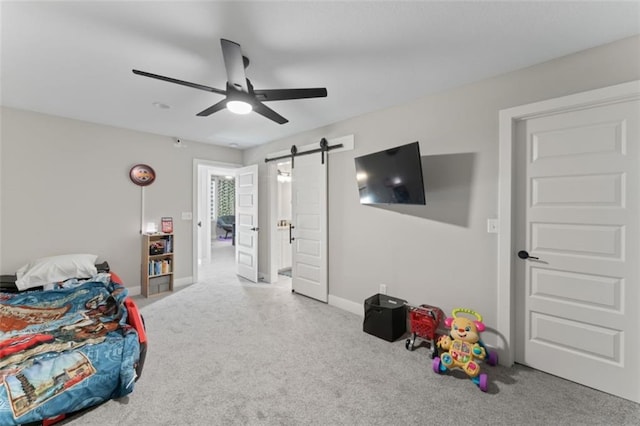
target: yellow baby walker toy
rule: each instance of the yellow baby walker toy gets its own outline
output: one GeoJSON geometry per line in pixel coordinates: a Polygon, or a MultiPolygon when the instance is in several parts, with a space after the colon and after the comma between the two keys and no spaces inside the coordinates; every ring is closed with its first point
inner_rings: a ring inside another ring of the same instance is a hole
{"type": "Polygon", "coordinates": [[[485,360],[491,365],[497,365],[498,357],[495,352],[489,352],[480,338],[480,332],[485,330],[481,315],[473,310],[464,308],[457,308],[452,311],[452,317],[445,318],[445,326],[450,327],[450,334],[442,336],[438,339],[437,346],[440,350],[440,356],[435,358],[432,365],[435,372],[440,374],[454,368],[462,369],[483,392],[487,392],[488,384],[487,374],[480,373],[480,364],[476,361],[485,360]],[[473,320],[463,316],[459,316],[460,312],[474,317],[473,320]]]}

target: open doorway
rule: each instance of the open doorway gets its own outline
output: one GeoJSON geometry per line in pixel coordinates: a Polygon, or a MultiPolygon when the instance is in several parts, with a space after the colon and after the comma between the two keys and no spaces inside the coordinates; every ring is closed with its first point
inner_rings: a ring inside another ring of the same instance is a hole
{"type": "Polygon", "coordinates": [[[233,269],[235,262],[235,195],[236,185],[235,176],[227,173],[220,175],[215,171],[210,170],[207,174],[208,191],[208,209],[205,213],[209,224],[209,238],[205,235],[204,240],[209,242],[207,255],[200,259],[200,277],[208,276],[211,268],[219,269],[223,266],[233,269]]]}
{"type": "Polygon", "coordinates": [[[196,252],[194,270],[194,278],[198,281],[205,280],[215,272],[217,277],[221,274],[233,276],[236,268],[235,253],[235,218],[236,175],[237,167],[216,165],[203,161],[198,161],[196,165],[197,185],[196,215],[197,233],[196,252]]]}
{"type": "MultiPolygon", "coordinates": [[[[269,223],[268,254],[269,273],[266,277],[268,282],[273,283],[284,280],[291,284],[293,251],[292,236],[292,192],[293,188],[292,177],[292,166],[289,158],[268,163],[268,189],[269,195],[268,210],[269,223]]],[[[279,155],[282,153],[271,154],[271,156],[279,155]]]]}
{"type": "Polygon", "coordinates": [[[276,197],[277,201],[276,216],[277,220],[276,225],[276,243],[277,249],[276,258],[277,271],[279,276],[292,277],[292,234],[291,230],[292,222],[292,196],[291,161],[276,163],[276,197]]]}

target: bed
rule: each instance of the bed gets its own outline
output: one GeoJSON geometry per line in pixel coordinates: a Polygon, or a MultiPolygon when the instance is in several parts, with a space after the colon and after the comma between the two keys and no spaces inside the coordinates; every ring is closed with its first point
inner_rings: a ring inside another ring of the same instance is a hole
{"type": "Polygon", "coordinates": [[[3,276],[0,288],[0,425],[24,424],[35,425],[50,425],[70,416],[111,399],[127,395],[133,391],[135,382],[141,375],[146,353],[146,335],[142,318],[135,303],[117,275],[110,271],[106,262],[97,266],[92,261],[90,266],[79,272],[77,265],[62,272],[58,269],[51,274],[51,268],[34,280],[32,275],[25,280],[25,271],[31,271],[36,263],[28,264],[26,269],[21,268],[15,277],[15,286],[11,286],[11,277],[3,276]]]}

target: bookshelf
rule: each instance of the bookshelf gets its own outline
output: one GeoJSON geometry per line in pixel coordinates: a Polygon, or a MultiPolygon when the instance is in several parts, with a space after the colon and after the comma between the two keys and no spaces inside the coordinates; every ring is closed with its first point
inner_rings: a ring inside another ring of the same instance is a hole
{"type": "Polygon", "coordinates": [[[174,268],[174,235],[171,233],[156,233],[152,234],[143,234],[142,244],[141,279],[141,294],[146,297],[173,291],[174,278],[173,274],[174,268]]]}

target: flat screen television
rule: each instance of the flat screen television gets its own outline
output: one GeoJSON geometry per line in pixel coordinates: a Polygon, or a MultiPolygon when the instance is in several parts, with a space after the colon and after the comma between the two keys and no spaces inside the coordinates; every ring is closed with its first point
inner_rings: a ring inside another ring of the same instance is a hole
{"type": "Polygon", "coordinates": [[[413,204],[422,205],[426,204],[421,158],[418,141],[404,145],[369,154],[355,158],[356,176],[361,204],[413,204]]]}

